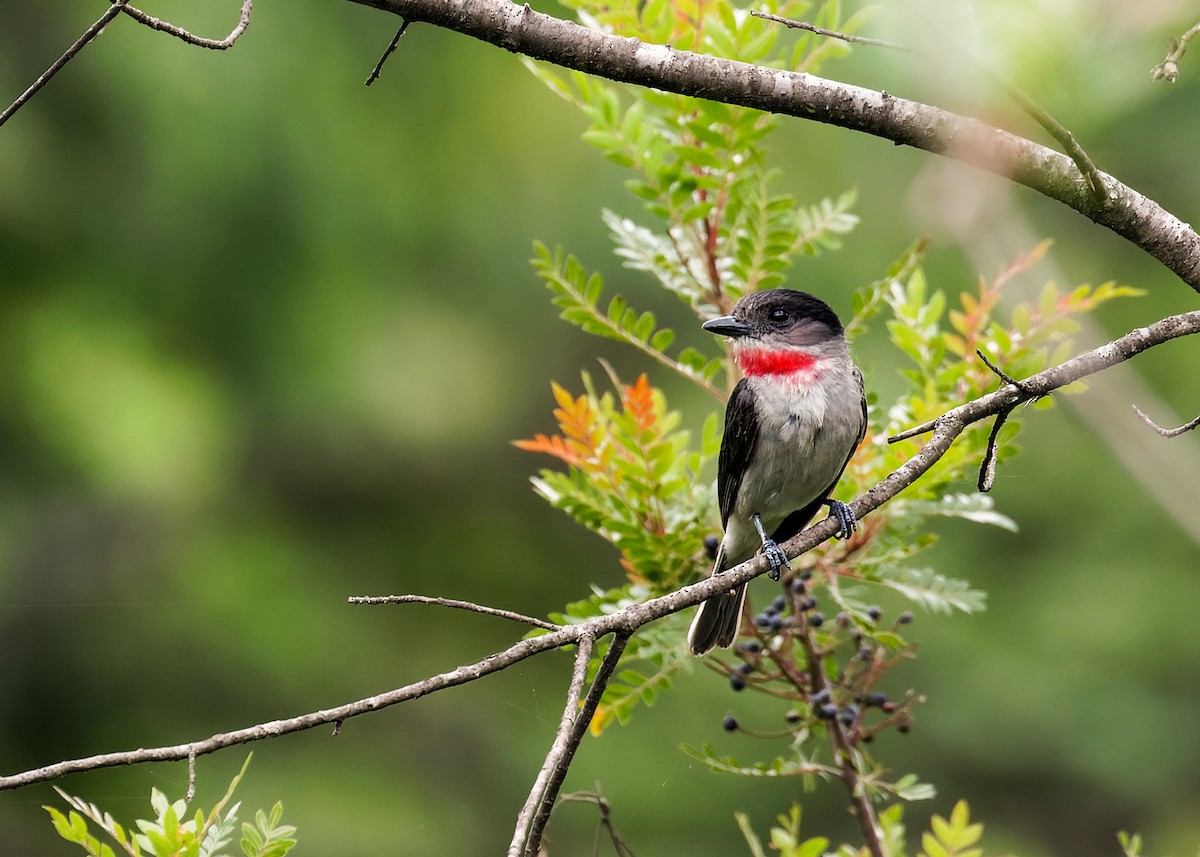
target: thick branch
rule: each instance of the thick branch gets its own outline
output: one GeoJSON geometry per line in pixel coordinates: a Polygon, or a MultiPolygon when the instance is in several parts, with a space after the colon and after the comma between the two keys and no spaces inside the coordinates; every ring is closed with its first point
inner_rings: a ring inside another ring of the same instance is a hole
{"type": "Polygon", "coordinates": [[[504,0],[350,0],[400,15],[407,21],[431,23],[537,59],[609,79],[824,122],[953,158],[1008,178],[1063,203],[1142,248],[1195,289],[1200,290],[1200,235],[1157,203],[1102,172],[1098,174],[1108,198],[1097,202],[1072,158],[1018,136],[932,106],[867,89],[809,75],[761,67],[600,33],[504,0]]]}

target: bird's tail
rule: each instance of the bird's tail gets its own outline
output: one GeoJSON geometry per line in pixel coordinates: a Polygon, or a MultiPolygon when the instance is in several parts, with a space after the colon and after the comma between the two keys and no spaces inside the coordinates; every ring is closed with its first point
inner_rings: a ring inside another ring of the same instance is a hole
{"type": "MultiPolygon", "coordinates": [[[[701,604],[688,632],[689,649],[693,655],[702,655],[716,647],[730,647],[737,636],[747,584],[741,584],[730,591],[710,598],[701,604]]],[[[724,549],[718,553],[713,572],[714,576],[724,571],[724,549]]]]}

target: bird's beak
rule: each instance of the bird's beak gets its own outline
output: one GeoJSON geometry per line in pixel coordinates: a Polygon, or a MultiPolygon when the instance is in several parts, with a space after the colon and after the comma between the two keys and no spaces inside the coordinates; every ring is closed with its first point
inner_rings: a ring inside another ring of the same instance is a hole
{"type": "Polygon", "coordinates": [[[752,328],[743,322],[732,316],[723,316],[705,322],[701,327],[707,332],[735,338],[747,336],[752,333],[752,328]]]}

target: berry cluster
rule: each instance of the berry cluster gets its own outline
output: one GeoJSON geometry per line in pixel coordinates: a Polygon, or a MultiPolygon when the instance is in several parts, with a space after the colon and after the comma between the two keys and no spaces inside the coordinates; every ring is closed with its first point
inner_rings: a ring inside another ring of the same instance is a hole
{"type": "MultiPolygon", "coordinates": [[[[741,659],[733,663],[710,663],[727,676],[732,691],[757,690],[791,702],[784,719],[789,726],[779,735],[794,735],[818,725],[836,734],[836,744],[850,746],[871,742],[878,733],[893,726],[901,733],[909,732],[912,706],[922,700],[910,692],[895,701],[876,687],[889,670],[912,654],[910,649],[897,632],[914,619],[910,612],[901,613],[887,629],[881,625],[885,613],[879,606],[841,611],[828,621],[815,595],[811,569],[783,581],[783,592],[754,617],[748,635],[734,648],[741,659]]],[[[731,713],[722,721],[724,730],[763,735],[747,729],[731,713]]]]}

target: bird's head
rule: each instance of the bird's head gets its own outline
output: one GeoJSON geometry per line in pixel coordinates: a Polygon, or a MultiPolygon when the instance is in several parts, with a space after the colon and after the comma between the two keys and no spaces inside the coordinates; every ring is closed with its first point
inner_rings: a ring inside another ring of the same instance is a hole
{"type": "Polygon", "coordinates": [[[733,340],[734,356],[745,375],[783,375],[812,370],[820,359],[845,351],[844,328],[836,313],[824,302],[808,293],[785,289],[772,289],[751,293],[737,302],[729,315],[710,320],[702,326],[707,331],[729,337],[733,340]]]}

